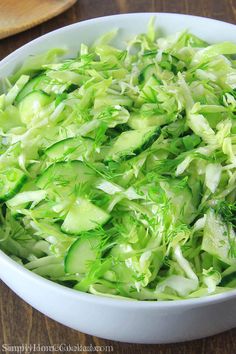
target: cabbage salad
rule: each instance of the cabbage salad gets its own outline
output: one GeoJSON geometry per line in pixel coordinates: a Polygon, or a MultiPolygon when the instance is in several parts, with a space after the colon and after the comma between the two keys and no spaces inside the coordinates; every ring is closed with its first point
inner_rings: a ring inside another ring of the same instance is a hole
{"type": "Polygon", "coordinates": [[[82,44],[76,58],[64,59],[64,49],[54,49],[36,56],[30,56],[16,73],[7,79],[2,79],[2,93],[0,97],[0,191],[1,211],[0,248],[14,260],[35,273],[56,282],[83,292],[113,297],[130,298],[138,300],[172,300],[193,298],[226,292],[236,287],[236,62],[236,44],[226,42],[210,45],[187,31],[158,38],[152,19],[145,34],[139,34],[125,44],[124,50],[110,44],[117,33],[116,29],[104,35],[91,46],[82,44]]]}

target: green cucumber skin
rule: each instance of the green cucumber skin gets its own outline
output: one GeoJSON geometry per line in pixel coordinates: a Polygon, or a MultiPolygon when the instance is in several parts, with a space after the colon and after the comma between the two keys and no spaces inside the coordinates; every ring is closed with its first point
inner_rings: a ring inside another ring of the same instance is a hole
{"type": "Polygon", "coordinates": [[[148,141],[144,142],[144,143],[141,147],[134,151],[135,154],[137,155],[143,151],[149,148],[156,140],[160,135],[161,131],[162,130],[158,127],[148,141]]]}
{"type": "Polygon", "coordinates": [[[51,96],[45,92],[41,90],[35,90],[37,89],[33,90],[25,95],[21,100],[20,103],[21,103],[27,98],[34,94],[38,93],[40,95],[44,96],[46,98],[50,98],[51,96]]]}
{"type": "MultiPolygon", "coordinates": [[[[67,162],[65,161],[60,161],[52,164],[39,176],[35,186],[41,189],[47,189],[57,190],[65,198],[68,191],[67,189],[68,185],[62,186],[62,191],[58,186],[53,184],[57,177],[61,177],[65,179],[73,177],[80,179],[79,182],[84,184],[88,193],[94,182],[96,176],[93,171],[82,162],[77,160],[67,162]]],[[[101,226],[107,223],[111,216],[104,210],[95,205],[85,198],[81,198],[82,207],[80,204],[76,205],[75,201],[71,204],[63,223],[61,226],[61,231],[68,235],[79,235],[83,232],[97,228],[97,224],[101,226]],[[83,221],[81,225],[78,225],[77,216],[82,218],[83,221]],[[95,215],[94,222],[91,220],[91,215],[95,215]]]]}
{"type": "MultiPolygon", "coordinates": [[[[150,138],[141,144],[142,145],[133,150],[133,154],[123,155],[121,150],[121,154],[118,160],[119,161],[126,161],[136,156],[151,146],[159,136],[161,132],[161,129],[158,127],[155,131],[150,137],[150,138]]],[[[103,162],[108,163],[111,161],[113,161],[112,157],[109,157],[103,162]]]]}
{"type": "Polygon", "coordinates": [[[61,231],[67,234],[74,235],[79,235],[85,232],[91,231],[97,229],[98,225],[100,227],[106,224],[109,220],[111,216],[107,212],[101,208],[95,205],[88,200],[80,197],[80,205],[76,204],[72,205],[66,216],[62,225],[61,226],[61,231]],[[91,221],[91,215],[96,216],[91,221]],[[78,223],[77,221],[81,221],[78,223]]]}
{"type": "MultiPolygon", "coordinates": [[[[94,240],[94,238],[91,238],[91,240],[88,238],[84,239],[78,238],[69,248],[65,256],[64,261],[64,268],[66,273],[71,274],[79,273],[78,267],[76,270],[75,270],[72,264],[74,261],[75,256],[77,262],[77,254],[81,254],[78,251],[78,250],[82,244],[83,247],[83,242],[90,241],[90,242],[94,240]]],[[[95,260],[97,255],[97,252],[94,252],[93,257],[92,259],[87,259],[87,261],[95,260]]],[[[82,273],[86,273],[86,269],[84,268],[81,272],[81,268],[80,267],[80,272],[82,273]]],[[[97,241],[95,238],[95,242],[97,241]]]]}
{"type": "Polygon", "coordinates": [[[26,95],[24,97],[19,103],[18,107],[22,122],[25,124],[29,123],[35,113],[37,113],[37,110],[39,110],[39,106],[41,108],[50,103],[51,103],[53,98],[49,95],[43,91],[39,90],[35,90],[30,92],[26,95]],[[37,107],[35,107],[35,102],[39,103],[38,104],[37,107]]]}
{"type": "Polygon", "coordinates": [[[152,64],[147,65],[141,72],[139,75],[138,80],[140,84],[144,84],[151,76],[153,76],[157,79],[158,83],[159,81],[156,77],[156,69],[155,71],[156,66],[153,62],[152,64]]]}
{"type": "MultiPolygon", "coordinates": [[[[86,142],[93,142],[93,139],[92,139],[88,137],[83,137],[77,136],[79,137],[72,137],[61,140],[53,144],[47,148],[44,152],[49,158],[53,158],[49,155],[56,149],[61,146],[66,146],[67,143],[69,143],[69,146],[67,147],[70,147],[70,142],[76,142],[76,140],[80,140],[81,144],[83,140],[86,142]]],[[[57,158],[61,158],[61,155],[60,157],[57,158]]]]}
{"type": "Polygon", "coordinates": [[[72,141],[78,137],[69,137],[71,138],[66,138],[62,140],[58,141],[55,143],[49,146],[45,151],[46,154],[51,151],[56,147],[60,146],[60,145],[70,141],[72,141]]]}
{"type": "MultiPolygon", "coordinates": [[[[174,56],[168,53],[163,52],[162,55],[162,60],[156,64],[157,63],[151,63],[146,66],[141,72],[139,75],[138,80],[139,83],[142,84],[149,79],[152,75],[155,76],[158,81],[159,81],[156,74],[155,69],[156,65],[158,65],[163,69],[169,70],[177,74],[177,70],[176,65],[178,64],[179,60],[174,56]],[[169,61],[169,57],[171,57],[172,61],[173,62],[169,61]],[[164,64],[167,62],[168,63],[168,67],[164,64]]],[[[143,55],[144,57],[148,57],[149,56],[153,58],[157,53],[157,51],[150,51],[150,52],[143,55]]]]}
{"type": "Polygon", "coordinates": [[[0,195],[0,202],[4,202],[10,199],[16,195],[20,190],[21,188],[27,180],[27,176],[25,175],[23,175],[18,181],[13,189],[7,193],[3,195],[0,195]]]}
{"type": "Polygon", "coordinates": [[[54,150],[54,148],[60,146],[60,145],[70,141],[72,141],[76,139],[76,136],[75,138],[73,137],[69,138],[66,138],[55,143],[49,146],[45,151],[46,155],[49,152],[54,150]]]}
{"type": "Polygon", "coordinates": [[[40,75],[30,79],[30,80],[23,88],[19,93],[14,101],[18,104],[29,94],[36,90],[37,90],[37,86],[44,77],[47,77],[44,75],[40,75]]]}
{"type": "Polygon", "coordinates": [[[55,163],[53,163],[44,170],[38,177],[36,181],[36,185],[40,188],[42,188],[41,183],[45,177],[47,178],[48,173],[49,175],[50,170],[54,170],[52,169],[55,168],[62,166],[62,167],[64,166],[65,167],[69,165],[73,167],[73,165],[75,165],[79,166],[79,164],[84,167],[84,165],[81,161],[75,160],[71,160],[73,161],[59,161],[55,163]]]}
{"type": "MultiPolygon", "coordinates": [[[[65,234],[71,237],[75,237],[75,236],[79,237],[83,232],[88,232],[86,231],[82,231],[77,233],[75,232],[65,231],[63,227],[61,227],[61,231],[65,234]]],[[[111,216],[109,216],[104,222],[99,224],[99,227],[103,227],[104,225],[108,223],[108,222],[111,218],[111,216]]],[[[89,229],[91,230],[87,230],[89,231],[93,231],[95,229],[89,229]]]]}

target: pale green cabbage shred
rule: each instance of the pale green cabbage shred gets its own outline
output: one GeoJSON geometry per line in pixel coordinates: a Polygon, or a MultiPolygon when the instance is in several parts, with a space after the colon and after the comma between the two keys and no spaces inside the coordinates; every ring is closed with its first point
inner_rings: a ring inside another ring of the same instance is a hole
{"type": "Polygon", "coordinates": [[[91,47],[82,43],[78,56],[72,59],[63,59],[64,51],[60,49],[53,49],[46,53],[28,58],[18,72],[8,79],[2,79],[2,93],[0,97],[0,128],[1,144],[0,167],[0,193],[2,204],[0,239],[0,248],[16,261],[37,274],[75,289],[100,295],[141,300],[173,300],[193,298],[222,293],[236,288],[236,62],[236,44],[227,42],[210,45],[187,31],[168,36],[158,37],[152,19],[146,34],[139,34],[118,49],[110,44],[117,35],[116,29],[98,39],[91,47]],[[75,235],[68,235],[61,227],[75,199],[81,196],[111,215],[106,223],[75,235]],[[48,187],[41,188],[35,183],[50,165],[56,164],[58,160],[63,161],[79,160],[96,175],[96,183],[88,190],[78,177],[75,183],[68,186],[62,181],[56,181],[59,188],[50,190],[50,183],[55,183],[53,173],[48,187]],[[120,158],[107,159],[110,147],[125,132],[133,130],[150,131],[150,127],[159,128],[159,132],[150,146],[142,146],[137,152],[129,151],[120,158]],[[88,260],[85,273],[67,273],[64,264],[64,260],[72,244],[79,239],[97,237],[95,260],[88,260]],[[62,157],[54,159],[47,155],[46,149],[54,143],[70,137],[82,137],[76,149],[67,149],[62,157]],[[28,100],[32,91],[37,95],[32,105],[28,100]],[[40,92],[43,101],[36,99],[40,92]]]}

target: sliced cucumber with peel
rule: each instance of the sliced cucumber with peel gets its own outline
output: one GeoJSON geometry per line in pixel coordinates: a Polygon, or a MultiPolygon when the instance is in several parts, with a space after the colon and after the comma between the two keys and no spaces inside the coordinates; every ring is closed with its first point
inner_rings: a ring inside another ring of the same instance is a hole
{"type": "Polygon", "coordinates": [[[160,133],[160,129],[155,127],[148,127],[148,128],[137,130],[132,130],[124,132],[120,135],[108,152],[108,156],[106,157],[106,161],[111,161],[109,160],[117,161],[130,158],[133,156],[138,154],[152,145],[159,135],[160,133]]]}
{"type": "Polygon", "coordinates": [[[140,98],[143,99],[148,100],[148,102],[151,102],[156,103],[157,101],[157,95],[155,89],[156,86],[157,88],[160,84],[160,81],[157,79],[155,75],[152,75],[146,82],[141,91],[140,98]]]}
{"type": "MultiPolygon", "coordinates": [[[[148,79],[152,77],[153,76],[155,76],[158,81],[158,79],[157,64],[153,63],[148,65],[141,71],[141,72],[139,76],[139,81],[140,83],[144,83],[148,81],[148,79]]],[[[161,82],[159,79],[159,83],[161,82]]]]}
{"type": "Polygon", "coordinates": [[[21,188],[25,182],[26,180],[26,176],[24,172],[17,168],[13,167],[12,167],[5,170],[1,171],[0,176],[0,202],[5,201],[13,197],[21,188]]]}
{"type": "MultiPolygon", "coordinates": [[[[39,192],[38,191],[35,185],[34,181],[30,180],[31,179],[26,179],[23,184],[19,189],[20,193],[17,193],[9,199],[8,199],[6,204],[7,206],[10,210],[12,215],[17,218],[17,217],[21,215],[20,210],[29,208],[30,204],[32,204],[28,201],[24,199],[25,195],[24,196],[25,191],[28,195],[28,193],[33,193],[32,197],[35,192],[39,192]]],[[[43,193],[45,192],[43,191],[39,191],[43,193]]],[[[30,171],[30,166],[29,169],[30,171]]]]}
{"type": "Polygon", "coordinates": [[[44,75],[40,75],[33,78],[29,81],[28,82],[19,93],[16,98],[15,101],[17,103],[18,103],[26,96],[33,91],[39,89],[40,83],[45,80],[46,76],[44,75]]]}
{"type": "Polygon", "coordinates": [[[80,161],[70,161],[66,162],[62,161],[63,162],[58,162],[51,165],[40,175],[36,183],[37,187],[41,189],[45,189],[51,191],[57,191],[61,189],[65,191],[67,189],[71,190],[71,186],[75,186],[77,184],[85,184],[89,185],[93,182],[96,175],[93,170],[92,170],[80,161]]]}
{"type": "Polygon", "coordinates": [[[83,138],[79,136],[79,137],[70,138],[64,139],[60,141],[57,142],[46,149],[45,153],[50,159],[55,160],[61,160],[59,159],[68,160],[82,159],[85,157],[90,155],[93,150],[93,140],[89,138],[83,138]]]}
{"type": "Polygon", "coordinates": [[[74,235],[78,235],[83,232],[95,229],[99,226],[103,225],[110,219],[110,215],[105,211],[92,203],[88,200],[84,198],[78,198],[74,204],[71,207],[61,227],[62,231],[66,233],[74,235]]]}
{"type": "Polygon", "coordinates": [[[22,122],[28,125],[35,116],[41,112],[42,108],[52,102],[52,97],[51,97],[42,91],[33,91],[28,94],[20,101],[19,106],[19,110],[22,122]]]}
{"type": "Polygon", "coordinates": [[[88,237],[84,238],[82,237],[75,241],[71,246],[68,251],[64,262],[65,272],[69,274],[74,274],[78,273],[80,274],[84,274],[88,272],[91,266],[91,262],[95,261],[99,254],[98,246],[100,241],[97,237],[91,236],[93,237],[88,237]]]}

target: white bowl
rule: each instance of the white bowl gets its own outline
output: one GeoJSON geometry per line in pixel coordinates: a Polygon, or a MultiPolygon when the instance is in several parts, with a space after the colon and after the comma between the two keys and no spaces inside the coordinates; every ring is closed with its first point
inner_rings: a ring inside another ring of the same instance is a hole
{"type": "MultiPolygon", "coordinates": [[[[55,320],[74,329],[93,335],[109,339],[127,342],[144,343],[162,343],[184,341],[212,335],[232,328],[236,326],[236,290],[218,295],[196,299],[168,302],[164,301],[154,302],[135,301],[107,298],[79,292],[51,282],[23,268],[0,251],[0,278],[23,299],[35,308],[55,320]]],[[[76,53],[81,42],[90,43],[101,34],[115,27],[120,28],[120,39],[127,39],[138,33],[146,31],[147,23],[153,14],[156,18],[156,23],[167,34],[173,33],[180,30],[187,29],[211,43],[223,41],[236,41],[236,26],[211,19],[175,14],[160,13],[156,14],[144,13],[137,13],[98,18],[71,25],[49,33],[31,42],[12,53],[0,63],[0,76],[7,76],[29,55],[39,53],[54,47],[68,46],[72,55],[76,53]]]]}

